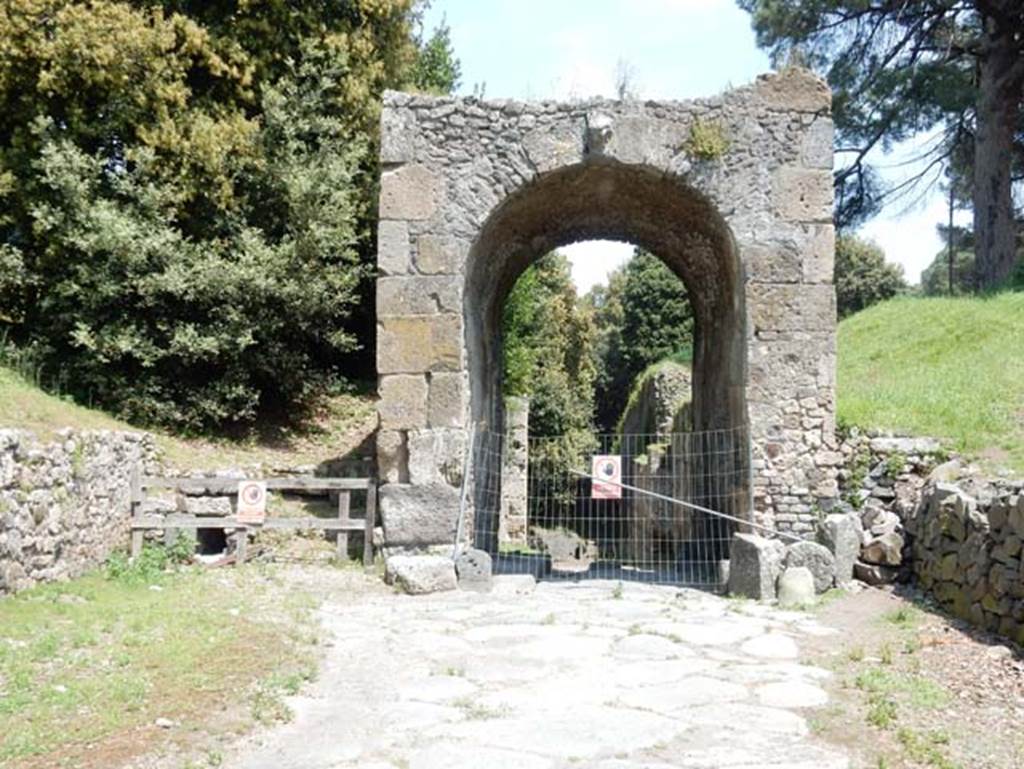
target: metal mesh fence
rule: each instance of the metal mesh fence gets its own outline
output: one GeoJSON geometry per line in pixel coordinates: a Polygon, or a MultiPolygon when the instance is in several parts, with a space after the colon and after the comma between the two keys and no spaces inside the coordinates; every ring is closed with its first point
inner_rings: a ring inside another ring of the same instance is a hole
{"type": "Polygon", "coordinates": [[[749,434],[746,426],[719,431],[636,435],[572,435],[544,438],[474,430],[469,482],[473,493],[467,497],[467,532],[475,546],[491,553],[497,572],[527,572],[542,578],[594,578],[650,581],[716,589],[724,587],[723,565],[736,523],[688,506],[694,505],[745,520],[750,516],[749,434]],[[593,476],[618,465],[617,483],[602,483],[593,476]]]}

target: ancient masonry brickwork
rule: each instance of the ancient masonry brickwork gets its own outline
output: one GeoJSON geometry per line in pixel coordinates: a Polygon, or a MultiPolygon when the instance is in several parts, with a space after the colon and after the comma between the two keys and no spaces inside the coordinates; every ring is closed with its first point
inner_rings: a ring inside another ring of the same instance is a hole
{"type": "Polygon", "coordinates": [[[782,529],[810,532],[818,505],[835,498],[838,454],[834,434],[835,301],[832,280],[834,250],[830,94],[825,84],[802,69],[772,74],[715,98],[681,102],[606,101],[522,103],[387,93],[382,116],[378,284],[379,462],[383,479],[381,509],[387,542],[398,546],[452,542],[468,424],[503,430],[500,402],[500,306],[517,275],[545,251],[580,239],[611,238],[635,242],[661,257],[687,284],[700,334],[695,352],[694,421],[696,430],[727,428],[749,420],[752,439],[754,515],[782,529]]]}
{"type": "Polygon", "coordinates": [[[143,471],[155,462],[156,446],[152,436],[142,433],[62,430],[54,439],[44,442],[28,431],[0,429],[0,593],[22,589],[38,583],[72,578],[102,564],[112,551],[127,546],[130,515],[130,478],[135,467],[143,471]]]}

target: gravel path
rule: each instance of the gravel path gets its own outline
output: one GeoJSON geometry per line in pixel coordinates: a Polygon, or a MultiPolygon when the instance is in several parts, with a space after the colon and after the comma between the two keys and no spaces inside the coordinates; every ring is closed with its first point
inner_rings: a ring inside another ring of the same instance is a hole
{"type": "Polygon", "coordinates": [[[796,662],[800,638],[831,633],[808,616],[674,588],[604,582],[528,584],[518,577],[500,577],[491,594],[449,593],[415,598],[388,593],[352,603],[330,598],[321,610],[330,645],[318,682],[289,702],[295,713],[293,722],[258,734],[224,758],[230,769],[478,769],[665,769],[675,767],[842,769],[848,766],[846,757],[814,741],[807,730],[807,708],[823,705],[828,696],[819,685],[830,673],[796,662]]]}

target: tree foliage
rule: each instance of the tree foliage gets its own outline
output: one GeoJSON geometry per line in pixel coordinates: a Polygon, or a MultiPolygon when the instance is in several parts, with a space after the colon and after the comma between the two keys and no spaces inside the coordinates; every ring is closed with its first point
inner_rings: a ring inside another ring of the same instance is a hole
{"type": "Polygon", "coordinates": [[[3,335],[32,350],[44,367],[62,369],[65,387],[130,419],[194,430],[251,421],[261,414],[300,409],[347,378],[355,350],[369,346],[353,316],[366,305],[373,248],[371,237],[375,187],[375,134],[382,88],[414,86],[413,80],[452,71],[451,47],[429,53],[417,46],[411,0],[334,0],[315,4],[208,2],[10,0],[0,6],[0,313],[3,335]]]}
{"type": "Polygon", "coordinates": [[[693,313],[682,281],[657,257],[641,249],[636,249],[633,258],[610,276],[608,287],[591,294],[589,300],[595,308],[598,336],[597,420],[602,429],[611,430],[617,422],[626,404],[633,382],[649,365],[669,357],[689,357],[692,347],[694,323],[693,313]]]}
{"type": "Polygon", "coordinates": [[[595,331],[592,314],[587,306],[577,300],[568,260],[556,251],[541,258],[522,274],[507,299],[503,310],[504,362],[504,394],[530,397],[530,433],[536,436],[557,436],[590,433],[593,428],[595,364],[593,349],[595,331]]]}
{"type": "Polygon", "coordinates": [[[832,89],[839,166],[836,173],[837,219],[841,226],[853,225],[874,214],[886,199],[905,185],[885,189],[868,160],[874,149],[888,150],[894,143],[937,128],[941,138],[930,151],[924,175],[934,179],[944,165],[969,182],[957,185],[970,193],[977,241],[979,286],[997,285],[1013,268],[1016,225],[1011,183],[1024,179],[1024,5],[1017,0],[876,0],[738,0],[741,7],[751,12],[759,43],[769,49],[776,63],[801,61],[826,74],[832,89]]]}
{"type": "Polygon", "coordinates": [[[902,266],[886,263],[883,251],[876,244],[848,235],[842,235],[837,240],[836,246],[834,279],[839,317],[844,317],[864,309],[876,303],[895,296],[906,288],[902,266]]]}

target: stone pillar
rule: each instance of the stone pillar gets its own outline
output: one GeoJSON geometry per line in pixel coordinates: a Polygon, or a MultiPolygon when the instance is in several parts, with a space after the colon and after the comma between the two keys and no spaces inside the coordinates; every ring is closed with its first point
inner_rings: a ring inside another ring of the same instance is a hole
{"type": "Polygon", "coordinates": [[[505,443],[502,455],[501,482],[501,493],[498,536],[499,546],[527,546],[528,522],[529,407],[529,400],[524,397],[508,397],[505,402],[505,443]]]}

